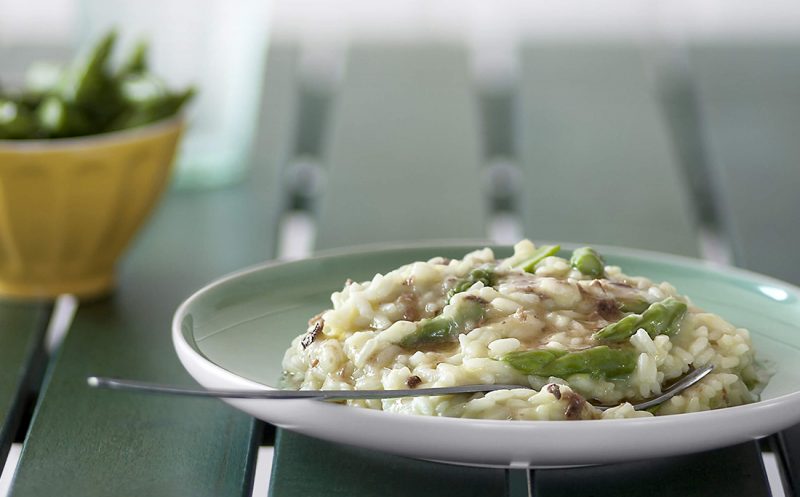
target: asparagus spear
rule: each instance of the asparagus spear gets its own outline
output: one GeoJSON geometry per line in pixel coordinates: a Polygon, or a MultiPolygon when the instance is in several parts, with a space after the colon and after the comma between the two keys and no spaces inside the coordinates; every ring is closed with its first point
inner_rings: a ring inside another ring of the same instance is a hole
{"type": "Polygon", "coordinates": [[[619,299],[618,297],[619,309],[620,311],[628,313],[628,312],[640,314],[650,307],[650,303],[643,299],[629,300],[631,299],[619,299]]]}
{"type": "Polygon", "coordinates": [[[567,354],[567,351],[552,349],[540,349],[534,350],[512,352],[502,357],[502,360],[508,363],[513,367],[527,374],[538,374],[536,372],[541,370],[556,359],[567,354]]]}
{"type": "Polygon", "coordinates": [[[512,352],[501,359],[516,369],[526,374],[541,376],[552,376],[564,378],[574,374],[589,374],[594,376],[615,377],[631,373],[635,369],[637,353],[633,350],[627,349],[615,349],[604,345],[573,352],[568,352],[546,349],[512,352]]]}
{"type": "Polygon", "coordinates": [[[651,305],[647,310],[642,313],[642,320],[641,327],[646,330],[651,337],[662,334],[673,336],[679,331],[681,322],[687,310],[687,304],[670,297],[661,302],[656,303],[651,305]]]}
{"type": "Polygon", "coordinates": [[[570,260],[571,266],[579,271],[583,274],[595,278],[599,278],[603,276],[605,272],[604,262],[601,256],[591,247],[581,247],[573,251],[573,254],[570,260]]]}
{"type": "Polygon", "coordinates": [[[604,342],[618,342],[626,340],[632,336],[638,330],[638,326],[641,320],[641,316],[637,314],[630,314],[616,322],[608,325],[597,332],[593,335],[593,339],[604,342]]]}
{"type": "Polygon", "coordinates": [[[487,268],[477,268],[471,271],[467,277],[459,280],[453,288],[449,292],[448,299],[453,297],[456,294],[463,292],[467,290],[478,281],[482,282],[486,286],[493,286],[495,277],[494,272],[491,268],[485,267],[487,268]]]}
{"type": "Polygon", "coordinates": [[[424,319],[419,322],[416,330],[403,338],[398,344],[406,348],[417,348],[424,346],[457,341],[457,337],[466,330],[467,325],[479,322],[485,315],[484,309],[479,301],[465,299],[460,302],[451,316],[440,315],[434,318],[424,319]]]}
{"type": "Polygon", "coordinates": [[[545,245],[535,250],[532,256],[522,262],[515,265],[515,267],[531,273],[535,271],[536,265],[546,258],[557,254],[560,249],[560,245],[545,245]]]}
{"type": "Polygon", "coordinates": [[[670,296],[663,301],[652,304],[640,315],[631,314],[614,323],[610,324],[592,335],[594,339],[603,342],[618,342],[627,340],[639,329],[643,329],[652,337],[662,334],[673,336],[680,330],[680,324],[687,310],[686,304],[670,296]]]}

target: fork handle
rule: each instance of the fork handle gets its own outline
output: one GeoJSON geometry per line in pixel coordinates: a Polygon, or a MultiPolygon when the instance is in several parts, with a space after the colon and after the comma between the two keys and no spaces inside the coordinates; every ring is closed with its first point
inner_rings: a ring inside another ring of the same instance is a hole
{"type": "Polygon", "coordinates": [[[501,384],[491,385],[485,385],[479,384],[448,387],[421,388],[417,389],[340,391],[330,390],[229,390],[188,388],[176,386],[112,378],[91,376],[87,378],[87,382],[90,387],[164,394],[216,398],[255,399],[305,399],[309,398],[325,400],[370,399],[392,398],[418,396],[429,396],[463,393],[471,393],[518,388],[531,388],[527,386],[501,384]]]}

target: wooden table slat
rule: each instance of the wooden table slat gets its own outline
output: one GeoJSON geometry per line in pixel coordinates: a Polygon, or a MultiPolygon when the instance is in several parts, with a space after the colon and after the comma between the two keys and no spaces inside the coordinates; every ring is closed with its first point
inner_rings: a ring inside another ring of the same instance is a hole
{"type": "Polygon", "coordinates": [[[800,194],[800,140],[796,139],[800,125],[800,44],[767,44],[751,46],[699,44],[691,48],[691,66],[699,102],[706,149],[719,206],[737,265],[800,285],[800,265],[796,263],[794,247],[800,246],[800,194]]]}
{"type": "Polygon", "coordinates": [[[581,468],[535,471],[533,478],[533,496],[538,497],[553,497],[583,495],[590,495],[594,497],[637,497],[641,496],[656,497],[704,497],[717,495],[735,497],[770,497],[771,495],[757,442],[750,442],[728,448],[682,456],[647,460],[631,463],[594,466],[581,468]]]}
{"type": "Polygon", "coordinates": [[[3,301],[0,305],[0,424],[0,464],[4,464],[11,444],[18,430],[21,417],[29,397],[37,389],[47,358],[44,348],[44,338],[52,305],[45,303],[30,303],[3,301]]]}
{"type": "Polygon", "coordinates": [[[698,255],[697,236],[687,188],[659,110],[653,82],[649,80],[640,49],[632,45],[612,44],[576,45],[554,44],[524,45],[522,52],[517,123],[517,141],[523,175],[522,190],[522,216],[526,235],[535,239],[594,243],[643,248],[689,255],[698,255]]]}
{"type": "Polygon", "coordinates": [[[790,495],[796,496],[800,495],[800,424],[777,434],[774,438],[776,452],[779,458],[782,482],[785,487],[786,495],[790,495]]]}
{"type": "Polygon", "coordinates": [[[344,79],[334,102],[324,157],[328,167],[326,190],[320,202],[316,247],[320,249],[365,243],[438,238],[485,238],[486,201],[480,182],[481,155],[477,100],[470,82],[467,53],[461,46],[370,45],[354,47],[349,53],[344,79]]]}
{"type": "MultiPolygon", "coordinates": [[[[81,306],[47,379],[25,443],[11,493],[16,497],[51,495],[92,497],[113,495],[244,496],[251,490],[256,448],[261,439],[261,423],[217,400],[164,397],[91,390],[85,384],[86,375],[107,375],[173,383],[194,384],[176,358],[171,341],[170,319],[179,302],[208,281],[234,270],[268,259],[273,255],[281,198],[279,162],[288,152],[283,153],[257,159],[252,181],[236,187],[206,192],[174,192],[169,195],[122,264],[118,290],[112,298],[81,306]]],[[[291,95],[268,95],[265,100],[263,129],[278,132],[292,121],[291,95]],[[273,113],[270,103],[284,103],[273,113]]],[[[290,56],[273,58],[268,66],[267,88],[295,91],[296,83],[278,84],[268,74],[285,74],[274,65],[281,60],[292,67],[282,67],[293,75],[294,59],[290,56]]]]}
{"type": "Polygon", "coordinates": [[[440,497],[448,495],[463,497],[500,497],[505,495],[505,471],[501,469],[474,468],[426,462],[328,442],[308,437],[284,430],[279,430],[275,446],[280,449],[275,458],[271,479],[270,495],[274,497],[303,497],[316,496],[341,497],[362,496],[401,497],[412,495],[419,497],[440,497]]]}

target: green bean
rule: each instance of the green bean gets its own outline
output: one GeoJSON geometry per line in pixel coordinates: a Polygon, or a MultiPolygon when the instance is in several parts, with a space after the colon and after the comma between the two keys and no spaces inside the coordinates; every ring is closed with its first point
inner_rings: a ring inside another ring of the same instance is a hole
{"type": "Polygon", "coordinates": [[[546,245],[536,249],[532,255],[522,262],[515,265],[514,267],[530,273],[534,272],[537,264],[538,264],[547,257],[556,255],[560,249],[560,245],[546,245]]]}
{"type": "Polygon", "coordinates": [[[120,78],[134,74],[141,74],[147,72],[148,45],[146,41],[142,40],[137,43],[127,59],[122,64],[118,72],[118,77],[120,78]]]}
{"type": "Polygon", "coordinates": [[[116,41],[116,31],[109,31],[70,74],[71,77],[67,88],[68,94],[61,95],[65,97],[72,96],[71,100],[80,105],[85,105],[89,104],[100,96],[107,92],[112,82],[107,70],[107,63],[116,41]]]}
{"type": "Polygon", "coordinates": [[[686,304],[670,296],[663,301],[652,304],[641,314],[631,314],[614,323],[610,324],[592,335],[595,340],[603,342],[619,342],[627,340],[639,329],[643,329],[653,338],[658,335],[664,334],[670,336],[677,334],[680,330],[680,324],[687,310],[686,304]]]}
{"type": "Polygon", "coordinates": [[[399,341],[399,345],[406,348],[419,348],[425,346],[458,341],[457,337],[466,330],[467,325],[476,325],[485,316],[485,310],[479,301],[463,299],[456,307],[452,317],[441,315],[433,318],[421,320],[418,324],[417,329],[399,341]]]}
{"type": "Polygon", "coordinates": [[[192,88],[181,92],[172,92],[162,80],[149,73],[147,67],[147,47],[145,43],[138,43],[117,71],[110,69],[111,54],[116,41],[116,32],[110,31],[83,57],[63,68],[42,63],[32,65],[27,74],[25,87],[13,96],[0,96],[3,114],[0,118],[0,138],[12,139],[53,138],[94,134],[148,124],[174,115],[195,94],[192,88]]]}
{"type": "Polygon", "coordinates": [[[0,99],[0,139],[17,139],[26,137],[35,131],[35,122],[29,111],[23,106],[11,100],[4,99],[0,99]]]}
{"type": "Polygon", "coordinates": [[[84,116],[78,111],[59,98],[54,96],[49,96],[43,100],[37,109],[36,114],[40,129],[47,133],[48,136],[55,137],[59,137],[82,134],[89,126],[89,124],[84,116]]]}
{"type": "Polygon", "coordinates": [[[178,94],[169,94],[130,105],[127,110],[120,115],[110,124],[109,129],[113,130],[120,129],[125,129],[146,124],[151,123],[175,114],[194,94],[194,89],[190,89],[178,94]]]}
{"type": "Polygon", "coordinates": [[[562,379],[574,374],[589,374],[596,377],[616,377],[631,373],[635,368],[637,355],[634,350],[610,348],[606,346],[598,346],[593,348],[572,352],[568,352],[543,349],[509,353],[501,359],[516,369],[526,374],[541,376],[554,376],[562,379]]]}
{"type": "Polygon", "coordinates": [[[604,262],[601,256],[591,247],[582,247],[574,250],[570,262],[571,266],[583,274],[595,278],[599,278],[603,276],[605,272],[604,262]]]}
{"type": "Polygon", "coordinates": [[[458,281],[448,293],[448,299],[453,297],[454,295],[468,290],[471,286],[480,281],[486,286],[493,286],[495,278],[494,271],[490,268],[486,267],[484,268],[477,268],[471,271],[468,276],[458,281]]]}

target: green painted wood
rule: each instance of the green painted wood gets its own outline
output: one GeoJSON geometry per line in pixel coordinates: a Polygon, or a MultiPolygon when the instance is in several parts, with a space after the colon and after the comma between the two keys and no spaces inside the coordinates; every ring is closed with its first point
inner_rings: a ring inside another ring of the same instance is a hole
{"type": "MultiPolygon", "coordinates": [[[[184,298],[208,281],[236,269],[272,257],[281,200],[278,163],[288,155],[288,142],[282,152],[272,150],[273,155],[257,157],[251,181],[233,188],[203,192],[175,192],[168,197],[121,266],[118,290],[112,298],[81,306],[57,358],[51,368],[22,453],[11,494],[16,497],[49,495],[72,496],[144,495],[229,496],[250,495],[256,448],[261,439],[261,424],[217,400],[208,401],[90,390],[85,383],[86,375],[107,375],[183,384],[193,383],[178,362],[171,345],[170,322],[173,311],[184,298]]],[[[269,95],[277,86],[294,91],[295,84],[275,84],[275,78],[284,78],[283,70],[294,71],[293,57],[283,59],[289,66],[281,68],[275,58],[268,64],[267,95],[264,104],[264,130],[281,133],[281,123],[287,124],[293,109],[287,103],[293,95],[269,95]]]]}
{"type": "Polygon", "coordinates": [[[470,468],[427,462],[340,445],[315,439],[284,430],[278,430],[276,445],[277,449],[270,486],[270,495],[274,497],[359,496],[403,497],[411,495],[422,497],[458,496],[463,497],[488,497],[505,495],[505,471],[500,469],[470,468]]]}
{"type": "Polygon", "coordinates": [[[480,183],[479,169],[481,158],[477,100],[470,81],[467,53],[463,48],[439,45],[363,45],[350,49],[343,81],[333,106],[325,152],[328,171],[325,192],[320,200],[316,248],[330,248],[364,243],[439,238],[485,238],[486,201],[480,183]]]}
{"type": "Polygon", "coordinates": [[[654,88],[639,49],[631,45],[607,45],[528,44],[521,51],[517,139],[523,176],[522,193],[522,217],[526,236],[534,239],[596,243],[635,247],[688,255],[698,255],[694,216],[689,203],[690,195],[673,151],[666,127],[660,115],[654,88]]]}
{"type": "MultiPolygon", "coordinates": [[[[263,95],[261,105],[262,110],[259,125],[259,134],[254,146],[254,171],[250,181],[260,184],[270,184],[266,193],[284,192],[280,185],[282,173],[294,152],[300,109],[300,81],[299,68],[300,54],[299,47],[293,43],[284,42],[277,44],[273,44],[268,52],[263,95]]],[[[263,214],[271,216],[279,216],[283,210],[284,197],[280,197],[278,203],[268,204],[268,211],[263,214]]]]}
{"type": "Polygon", "coordinates": [[[757,443],[751,442],[729,448],[690,455],[629,463],[557,470],[535,471],[533,478],[533,494],[537,497],[562,497],[582,495],[597,497],[611,496],[616,497],[697,497],[720,496],[745,497],[767,497],[771,495],[757,443]]]}
{"type": "Polygon", "coordinates": [[[38,389],[38,384],[47,359],[44,349],[44,338],[51,307],[48,303],[26,303],[0,300],[0,465],[5,462],[10,446],[16,435],[26,403],[31,395],[38,389]]]}
{"type": "Polygon", "coordinates": [[[677,48],[671,57],[666,57],[658,64],[657,81],[659,99],[665,120],[668,124],[673,145],[687,181],[696,216],[703,229],[718,231],[720,217],[713,199],[713,186],[706,161],[701,122],[696,94],[686,58],[678,56],[677,48]]]}
{"type": "Polygon", "coordinates": [[[706,149],[727,234],[733,248],[736,264],[798,284],[800,280],[800,265],[796,264],[796,248],[800,243],[800,224],[797,219],[800,208],[800,141],[797,136],[800,125],[800,44],[725,45],[699,44],[692,48],[690,61],[698,95],[706,149]]]}
{"type": "Polygon", "coordinates": [[[775,451],[779,459],[782,481],[788,495],[800,496],[800,424],[795,426],[778,434],[772,439],[775,451]]]}

